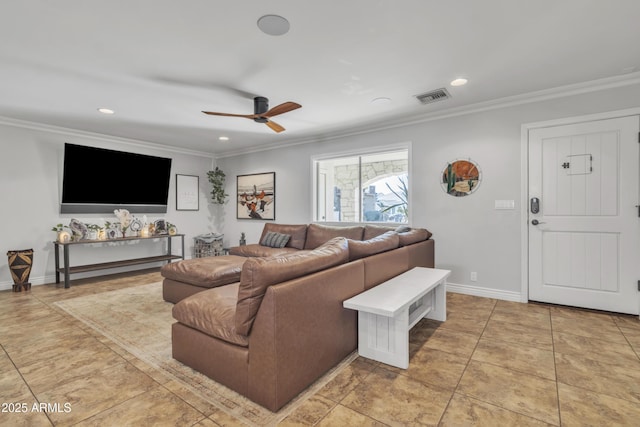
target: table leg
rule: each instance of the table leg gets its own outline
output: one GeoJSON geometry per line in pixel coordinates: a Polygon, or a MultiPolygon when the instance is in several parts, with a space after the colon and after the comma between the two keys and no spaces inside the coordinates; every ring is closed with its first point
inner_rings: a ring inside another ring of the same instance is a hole
{"type": "Polygon", "coordinates": [[[54,242],[55,263],[55,276],[56,284],[60,284],[59,260],[59,246],[58,244],[54,242]]]}
{"type": "Polygon", "coordinates": [[[70,287],[69,278],[69,245],[64,245],[63,249],[64,265],[64,278],[65,288],[69,288],[70,287]]]}

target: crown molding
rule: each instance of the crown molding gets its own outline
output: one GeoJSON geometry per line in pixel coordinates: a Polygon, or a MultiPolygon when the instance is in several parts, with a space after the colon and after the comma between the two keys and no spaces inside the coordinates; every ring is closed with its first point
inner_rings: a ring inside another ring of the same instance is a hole
{"type": "Polygon", "coordinates": [[[146,141],[129,138],[120,137],[104,134],[79,130],[70,128],[34,122],[2,116],[0,116],[0,125],[4,125],[8,126],[69,136],[84,138],[104,142],[115,142],[131,146],[181,154],[197,156],[201,157],[214,158],[214,154],[192,150],[146,141]]]}
{"type": "Polygon", "coordinates": [[[640,84],[640,71],[624,75],[605,78],[526,93],[442,110],[413,116],[408,118],[390,120],[386,122],[378,123],[375,127],[365,124],[320,136],[250,148],[217,154],[215,154],[216,159],[236,156],[287,147],[311,143],[326,142],[337,139],[371,133],[407,126],[455,117],[511,107],[520,105],[529,104],[621,87],[640,84]]]}

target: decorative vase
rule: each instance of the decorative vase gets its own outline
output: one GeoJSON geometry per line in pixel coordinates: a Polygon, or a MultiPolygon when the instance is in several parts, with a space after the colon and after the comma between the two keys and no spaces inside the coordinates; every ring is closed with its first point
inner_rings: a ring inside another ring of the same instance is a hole
{"type": "Polygon", "coordinates": [[[26,250],[16,250],[7,252],[9,266],[13,280],[14,280],[13,291],[16,292],[27,291],[31,289],[31,285],[28,281],[32,266],[33,260],[33,249],[28,249],[26,250]]]}
{"type": "Polygon", "coordinates": [[[63,243],[67,243],[71,241],[71,233],[67,232],[69,231],[61,230],[63,231],[58,232],[57,238],[58,242],[63,243]]]}

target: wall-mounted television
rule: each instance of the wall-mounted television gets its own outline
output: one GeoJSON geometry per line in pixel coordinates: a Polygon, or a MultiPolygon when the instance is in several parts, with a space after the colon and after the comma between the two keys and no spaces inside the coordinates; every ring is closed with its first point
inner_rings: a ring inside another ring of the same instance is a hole
{"type": "Polygon", "coordinates": [[[133,213],[166,213],[170,180],[172,159],[140,154],[65,143],[61,206],[60,213],[112,213],[116,209],[126,209],[133,213]]]}

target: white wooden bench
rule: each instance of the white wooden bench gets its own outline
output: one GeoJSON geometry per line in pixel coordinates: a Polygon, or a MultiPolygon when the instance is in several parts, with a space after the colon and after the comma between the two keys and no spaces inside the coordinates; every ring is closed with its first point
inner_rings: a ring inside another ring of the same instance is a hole
{"type": "Polygon", "coordinates": [[[420,267],[416,267],[343,302],[345,308],[358,310],[358,349],[359,355],[407,370],[409,363],[409,330],[423,317],[440,321],[446,321],[446,280],[451,272],[447,270],[420,267]]]}

